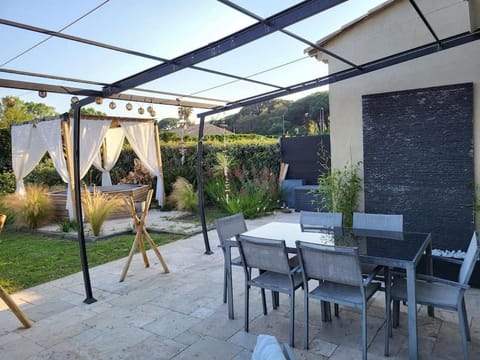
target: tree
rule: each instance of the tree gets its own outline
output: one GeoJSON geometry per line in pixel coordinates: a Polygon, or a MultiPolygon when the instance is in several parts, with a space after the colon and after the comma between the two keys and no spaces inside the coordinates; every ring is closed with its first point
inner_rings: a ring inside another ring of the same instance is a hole
{"type": "Polygon", "coordinates": [[[190,117],[192,113],[192,109],[191,107],[181,106],[178,109],[178,113],[180,118],[181,116],[185,121],[186,125],[192,125],[192,123],[189,118],[190,117]]]}
{"type": "Polygon", "coordinates": [[[17,97],[3,97],[0,106],[0,128],[9,128],[13,124],[31,120],[42,117],[51,116],[57,114],[54,107],[48,106],[42,103],[26,102],[17,97]]]}
{"type": "Polygon", "coordinates": [[[83,115],[93,115],[102,116],[106,116],[108,115],[104,112],[96,110],[95,109],[90,107],[85,107],[87,108],[82,107],[80,112],[82,116],[83,115]]]}
{"type": "Polygon", "coordinates": [[[164,118],[159,121],[158,120],[158,125],[159,129],[164,130],[170,130],[177,127],[178,125],[179,119],[169,117],[171,118],[164,118]]]}

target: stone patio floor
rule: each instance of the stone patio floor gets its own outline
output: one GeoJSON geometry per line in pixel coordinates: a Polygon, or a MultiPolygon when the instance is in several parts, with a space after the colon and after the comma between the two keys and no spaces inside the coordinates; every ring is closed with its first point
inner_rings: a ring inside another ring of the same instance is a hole
{"type": "MultiPolygon", "coordinates": [[[[243,332],[243,269],[234,266],[234,290],[235,320],[228,320],[226,305],[222,303],[223,263],[222,252],[217,249],[218,240],[214,229],[209,235],[214,255],[204,255],[203,236],[199,234],[159,247],[171,271],[164,275],[161,265],[149,249],[150,268],[145,268],[139,254],[134,257],[125,282],[118,282],[125,260],[121,259],[90,269],[94,296],[98,301],[89,305],[83,303],[85,296],[82,273],[76,274],[13,294],[14,298],[33,323],[33,328],[23,329],[15,317],[0,300],[0,359],[214,359],[250,359],[258,334],[264,333],[274,335],[282,342],[288,342],[289,317],[287,297],[280,295],[280,308],[272,311],[270,301],[268,315],[264,316],[261,311],[259,290],[255,289],[251,292],[250,333],[243,332]]],[[[296,299],[295,345],[294,352],[297,359],[361,359],[361,329],[359,313],[342,307],[339,316],[330,323],[321,323],[320,318],[320,304],[311,303],[310,351],[303,350],[303,294],[299,289],[296,299]]],[[[419,352],[422,359],[459,359],[463,357],[456,313],[436,310],[436,318],[429,318],[424,308],[419,306],[418,319],[419,352]]],[[[379,293],[370,303],[368,314],[368,355],[370,359],[384,358],[383,351],[385,325],[383,293],[379,293]]],[[[470,359],[480,359],[480,289],[471,289],[467,291],[466,300],[472,339],[470,346],[470,359]]],[[[400,328],[394,329],[391,343],[391,359],[408,359],[405,305],[402,309],[400,328]]],[[[247,222],[248,227],[252,228],[271,221],[298,222],[298,213],[278,214],[247,222]]]]}

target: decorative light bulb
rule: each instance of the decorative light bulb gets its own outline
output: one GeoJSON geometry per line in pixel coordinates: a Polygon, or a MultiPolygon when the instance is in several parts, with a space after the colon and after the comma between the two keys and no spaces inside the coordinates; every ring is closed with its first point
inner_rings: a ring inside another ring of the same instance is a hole
{"type": "Polygon", "coordinates": [[[155,117],[156,113],[156,112],[153,108],[150,112],[151,117],[155,117]]]}
{"type": "Polygon", "coordinates": [[[103,102],[103,98],[101,97],[96,97],[95,99],[95,103],[99,105],[101,105],[103,102]]]}
{"type": "Polygon", "coordinates": [[[47,97],[47,92],[43,90],[39,90],[38,93],[39,97],[43,98],[47,97]]]}
{"type": "Polygon", "coordinates": [[[116,108],[116,103],[113,101],[112,100],[109,104],[109,108],[113,110],[114,109],[116,108]]]}
{"type": "Polygon", "coordinates": [[[138,110],[138,112],[141,116],[142,115],[144,114],[144,110],[141,106],[138,110]]]}
{"type": "Polygon", "coordinates": [[[133,105],[131,103],[127,103],[126,105],[126,109],[129,111],[131,111],[133,109],[133,105]]]}
{"type": "Polygon", "coordinates": [[[73,96],[71,99],[71,103],[74,104],[78,103],[79,102],[79,98],[77,96],[73,96]]]}

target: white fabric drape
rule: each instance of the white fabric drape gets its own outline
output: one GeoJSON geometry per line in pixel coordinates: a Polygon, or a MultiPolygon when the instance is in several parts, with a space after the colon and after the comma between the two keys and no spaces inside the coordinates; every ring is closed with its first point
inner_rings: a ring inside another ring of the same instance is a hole
{"type": "Polygon", "coordinates": [[[11,134],[12,138],[12,166],[16,181],[16,195],[24,196],[26,192],[23,180],[34,168],[44,156],[46,149],[41,139],[38,135],[36,127],[32,124],[27,124],[21,125],[12,126],[11,134]]]}
{"type": "Polygon", "coordinates": [[[163,196],[164,190],[163,175],[160,170],[157,155],[155,140],[155,134],[154,127],[156,124],[152,123],[122,122],[120,126],[124,129],[125,135],[137,156],[138,156],[145,168],[152,174],[157,177],[157,188],[155,197],[161,207],[163,205],[163,196]]]}
{"type": "Polygon", "coordinates": [[[116,163],[118,159],[121,152],[125,136],[124,131],[121,127],[116,128],[112,128],[108,129],[105,138],[104,146],[104,150],[106,153],[106,158],[104,160],[98,151],[93,163],[93,164],[98,170],[102,172],[102,186],[111,186],[112,184],[110,175],[110,171],[116,163]],[[103,163],[102,159],[107,162],[103,163]]]}
{"type": "Polygon", "coordinates": [[[37,125],[38,134],[41,139],[53,162],[56,170],[65,183],[69,184],[70,180],[67,165],[65,158],[61,133],[61,119],[57,119],[53,120],[40,122],[37,125]]]}
{"type": "MultiPolygon", "coordinates": [[[[96,155],[98,153],[102,143],[110,126],[111,122],[110,120],[80,120],[80,180],[84,177],[92,165],[96,155]]],[[[73,145],[73,125],[71,128],[72,143],[73,145]]]]}

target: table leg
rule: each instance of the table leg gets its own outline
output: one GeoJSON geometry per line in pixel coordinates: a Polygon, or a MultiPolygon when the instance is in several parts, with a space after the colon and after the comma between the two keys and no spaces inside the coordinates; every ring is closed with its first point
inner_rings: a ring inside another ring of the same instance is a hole
{"type": "Polygon", "coordinates": [[[143,237],[143,228],[138,229],[140,230],[136,230],[141,233],[140,234],[139,242],[138,243],[140,251],[142,255],[145,267],[149,267],[149,262],[145,247],[143,237]]]}
{"type": "Polygon", "coordinates": [[[8,293],[0,286],[0,296],[6,304],[16,316],[24,326],[26,328],[30,328],[32,325],[30,321],[20,309],[8,293]]]}
{"type": "Polygon", "coordinates": [[[127,260],[127,261],[124,267],[120,278],[120,282],[123,282],[125,278],[129,267],[138,244],[140,234],[137,232],[128,257],[127,260]]]}
{"type": "Polygon", "coordinates": [[[418,358],[418,350],[417,327],[417,313],[416,294],[416,290],[415,286],[416,282],[416,269],[414,264],[410,264],[406,269],[407,279],[407,290],[408,312],[408,332],[409,354],[409,359],[414,360],[418,358]]]}
{"type": "Polygon", "coordinates": [[[156,255],[160,262],[163,268],[165,273],[169,273],[170,272],[168,267],[156,245],[153,240],[145,229],[143,229],[143,233],[145,236],[151,248],[156,255]]]}
{"type": "Polygon", "coordinates": [[[226,260],[227,274],[227,300],[228,314],[228,318],[233,320],[234,318],[233,292],[232,266],[231,263],[231,251],[230,247],[227,246],[226,260]]]}

